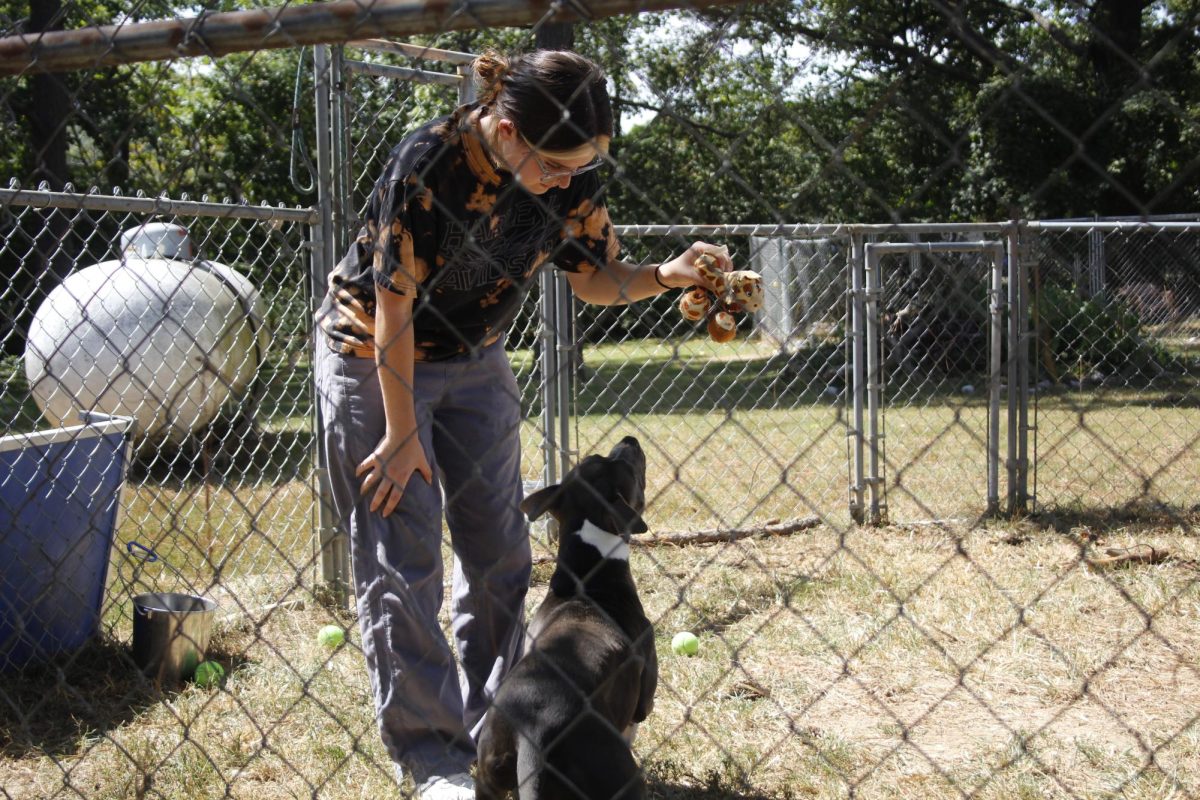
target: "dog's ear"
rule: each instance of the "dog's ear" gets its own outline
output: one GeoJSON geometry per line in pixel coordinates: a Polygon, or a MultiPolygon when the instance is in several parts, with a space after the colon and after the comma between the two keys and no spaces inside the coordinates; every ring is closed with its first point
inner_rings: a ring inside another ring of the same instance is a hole
{"type": "Polygon", "coordinates": [[[632,533],[644,533],[649,529],[640,514],[625,501],[623,497],[619,497],[610,503],[611,511],[618,524],[619,531],[628,531],[632,533]]]}
{"type": "Polygon", "coordinates": [[[537,491],[524,498],[519,506],[520,510],[526,514],[529,520],[536,520],[553,507],[561,496],[562,484],[553,484],[537,491]]]}

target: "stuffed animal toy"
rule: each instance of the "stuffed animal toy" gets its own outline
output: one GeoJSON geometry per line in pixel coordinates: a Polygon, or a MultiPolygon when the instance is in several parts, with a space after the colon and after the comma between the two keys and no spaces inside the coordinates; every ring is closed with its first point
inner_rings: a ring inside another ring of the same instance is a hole
{"type": "Polygon", "coordinates": [[[709,282],[716,294],[715,302],[708,290],[697,286],[685,291],[679,300],[679,310],[684,319],[694,322],[707,318],[707,331],[714,341],[721,343],[730,341],[736,336],[737,322],[733,314],[745,311],[753,312],[761,308],[764,301],[762,278],[758,273],[748,270],[741,270],[725,273],[718,268],[716,259],[707,253],[697,258],[694,264],[700,274],[709,282]]]}

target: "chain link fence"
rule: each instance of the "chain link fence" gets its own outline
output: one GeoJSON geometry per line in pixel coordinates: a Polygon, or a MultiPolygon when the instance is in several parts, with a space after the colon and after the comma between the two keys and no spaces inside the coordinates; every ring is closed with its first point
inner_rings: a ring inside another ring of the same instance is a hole
{"type": "MultiPolygon", "coordinates": [[[[631,433],[647,451],[647,537],[634,537],[630,565],[654,633],[660,672],[655,707],[632,745],[652,797],[1200,798],[1200,639],[1196,636],[1200,450],[1200,223],[1193,157],[1196,10],[1189,5],[1076,7],[959,9],[932,3],[906,9],[754,4],[654,14],[658,6],[597,5],[576,44],[607,68],[619,120],[604,183],[626,261],[657,265],[703,239],[762,276],[766,300],[725,344],[679,313],[679,291],[618,307],[581,304],[558,271],[543,270],[506,342],[521,398],[522,477],[528,494],[631,433]],[[1095,66],[1094,87],[1069,69],[1069,57],[1095,66]],[[697,634],[695,655],[672,648],[679,631],[697,634]]],[[[0,147],[0,168],[42,187],[0,189],[1,320],[0,465],[0,797],[410,797],[381,739],[354,609],[348,539],[332,512],[312,376],[313,312],[354,235],[389,150],[415,127],[472,99],[464,68],[488,46],[526,50],[558,10],[524,3],[442,16],[396,4],[328,4],[227,13],[106,12],[68,2],[55,13],[0,8],[0,109],[22,146],[0,147]],[[141,651],[168,596],[184,603],[179,676],[147,670],[141,651]],[[53,179],[71,171],[144,189],[82,192],[53,179]],[[228,192],[274,205],[188,198],[228,192]],[[213,679],[195,672],[199,656],[222,669],[213,679]]],[[[535,524],[529,614],[548,592],[556,540],[535,524]]]]}
{"type": "MultiPolygon", "coordinates": [[[[15,267],[5,298],[9,322],[6,349],[22,348],[21,356],[6,359],[4,433],[11,437],[31,434],[49,422],[68,429],[86,422],[79,412],[99,411],[133,421],[135,446],[125,467],[128,471],[118,530],[108,531],[121,551],[132,541],[142,547],[113,561],[121,589],[113,592],[103,611],[109,633],[131,619],[124,592],[132,583],[146,590],[220,594],[234,607],[248,608],[282,599],[298,575],[311,590],[315,501],[312,489],[313,414],[308,368],[312,212],[307,210],[11,189],[4,191],[3,249],[0,256],[15,267]],[[48,294],[37,271],[51,263],[67,278],[48,294]],[[51,229],[69,232],[46,249],[43,233],[51,229]],[[158,554],[156,563],[143,563],[146,549],[158,554]]],[[[16,498],[32,504],[47,487],[39,478],[13,471],[5,480],[10,514],[20,511],[16,498]]],[[[104,472],[114,466],[98,462],[91,468],[104,472]]],[[[40,507],[50,524],[53,508],[40,507]]]]}
{"type": "Polygon", "coordinates": [[[1031,313],[1036,334],[1031,355],[1036,433],[1037,498],[1041,506],[1074,508],[1193,509],[1197,451],[1194,410],[1197,388],[1194,358],[1198,299],[1196,257],[1198,225],[1194,222],[1164,220],[1150,225],[1128,222],[1080,222],[1044,223],[1036,234],[1031,313]]]}

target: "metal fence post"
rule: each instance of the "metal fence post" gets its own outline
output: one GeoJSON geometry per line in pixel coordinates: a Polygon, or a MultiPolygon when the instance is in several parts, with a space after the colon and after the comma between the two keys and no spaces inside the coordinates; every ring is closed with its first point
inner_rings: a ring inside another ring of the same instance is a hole
{"type": "Polygon", "coordinates": [[[549,485],[558,481],[558,461],[556,457],[556,430],[557,406],[559,395],[553,382],[556,369],[556,336],[554,330],[557,287],[552,270],[542,270],[539,275],[541,330],[538,337],[540,350],[539,359],[541,374],[539,385],[542,406],[543,464],[543,485],[549,485]]]}
{"type": "Polygon", "coordinates": [[[332,158],[331,173],[331,205],[333,225],[333,250],[337,253],[344,252],[355,232],[351,228],[358,215],[353,200],[353,164],[348,102],[348,73],[345,67],[344,48],[340,45],[332,47],[329,74],[331,103],[330,133],[332,158]]]}
{"type": "Polygon", "coordinates": [[[573,465],[571,442],[571,425],[574,390],[576,345],[575,336],[577,329],[574,317],[574,300],[570,285],[564,272],[553,270],[554,279],[557,284],[556,298],[556,373],[554,377],[558,395],[557,405],[559,430],[558,435],[558,455],[560,474],[565,475],[573,465]]]}
{"type": "MultiPolygon", "coordinates": [[[[548,486],[558,482],[560,473],[559,468],[557,437],[558,404],[560,397],[556,382],[558,353],[556,328],[557,286],[553,269],[542,269],[539,274],[541,329],[539,333],[537,346],[540,350],[538,361],[541,377],[539,388],[542,410],[542,486],[548,486]]],[[[550,541],[554,541],[558,533],[555,520],[551,517],[547,522],[547,531],[550,541]]]]}
{"type": "MultiPolygon", "coordinates": [[[[311,265],[312,307],[315,312],[321,301],[334,260],[336,236],[333,226],[332,156],[331,149],[330,105],[331,97],[328,47],[322,45],[314,48],[315,126],[317,165],[318,219],[310,228],[313,233],[313,248],[311,265]]],[[[323,425],[319,411],[319,399],[316,395],[315,381],[310,379],[312,390],[316,462],[315,474],[316,494],[317,536],[321,554],[322,577],[334,601],[344,605],[350,599],[349,543],[334,514],[328,475],[328,454],[324,446],[323,425]]],[[[321,347],[320,335],[314,326],[312,348],[321,347]]]]}
{"type": "Polygon", "coordinates": [[[1105,238],[1102,231],[1094,229],[1088,232],[1088,270],[1087,274],[1088,298],[1105,294],[1107,282],[1107,259],[1105,238]]]}
{"type": "Polygon", "coordinates": [[[870,510],[867,518],[870,525],[886,524],[886,502],[883,497],[884,491],[884,478],[882,474],[882,464],[883,434],[880,428],[880,414],[882,403],[882,384],[883,370],[880,362],[879,341],[880,332],[879,301],[882,292],[881,269],[881,251],[867,245],[864,274],[865,284],[863,307],[866,357],[867,443],[869,450],[869,473],[866,478],[870,510]]]}
{"type": "Polygon", "coordinates": [[[1029,436],[1032,429],[1029,421],[1031,353],[1030,304],[1033,299],[1027,259],[1024,255],[1030,244],[1024,238],[1030,229],[1025,224],[1014,223],[1011,237],[1014,242],[1015,288],[1010,287],[1010,291],[1017,299],[1012,311],[1016,316],[1014,329],[1017,369],[1016,391],[1017,395],[1017,432],[1016,489],[1014,513],[1025,513],[1031,511],[1030,481],[1029,436]]]}
{"type": "Polygon", "coordinates": [[[853,426],[849,434],[853,438],[851,463],[850,514],[855,523],[863,524],[865,520],[864,416],[865,398],[864,371],[865,358],[864,349],[864,336],[863,277],[865,252],[863,234],[851,235],[851,255],[849,267],[849,315],[851,322],[851,329],[848,336],[850,352],[851,382],[850,401],[852,410],[853,426]]]}
{"type": "Polygon", "coordinates": [[[988,249],[990,266],[989,315],[990,323],[989,338],[988,407],[988,441],[987,456],[988,462],[987,515],[996,515],[999,511],[1000,409],[1002,385],[1003,345],[1005,336],[1003,266],[1005,259],[1005,247],[998,243],[988,249]]]}
{"type": "Polygon", "coordinates": [[[1021,297],[1019,277],[1020,246],[1018,221],[1013,221],[1008,227],[1005,236],[1004,271],[1003,279],[1006,283],[1008,313],[1007,320],[1007,350],[1006,377],[1007,383],[1006,476],[1006,512],[1010,517],[1019,513],[1018,488],[1019,439],[1021,435],[1019,415],[1020,405],[1024,403],[1025,395],[1021,389],[1019,376],[1020,328],[1020,309],[1021,297]]]}

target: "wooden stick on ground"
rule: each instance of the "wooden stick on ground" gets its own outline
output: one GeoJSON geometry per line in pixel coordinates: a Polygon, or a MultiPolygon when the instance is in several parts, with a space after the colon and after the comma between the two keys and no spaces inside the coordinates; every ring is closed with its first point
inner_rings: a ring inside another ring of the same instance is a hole
{"type": "Polygon", "coordinates": [[[1130,548],[1109,548],[1105,550],[1105,557],[1087,559],[1086,562],[1090,568],[1109,568],[1137,564],[1156,564],[1165,562],[1173,558],[1168,550],[1164,548],[1156,548],[1149,545],[1138,545],[1130,548]]]}
{"type": "MultiPolygon", "coordinates": [[[[635,535],[630,542],[632,546],[647,547],[667,545],[679,546],[728,542],[759,536],[782,536],[814,528],[821,524],[821,519],[815,515],[782,523],[776,523],[744,528],[691,531],[668,531],[635,535]]],[[[554,555],[534,555],[533,564],[552,563],[555,559],[554,555]]]]}
{"type": "Polygon", "coordinates": [[[786,522],[735,529],[648,533],[633,537],[631,544],[635,546],[684,545],[728,542],[758,536],[781,536],[813,528],[821,524],[821,518],[812,516],[786,522]]]}

